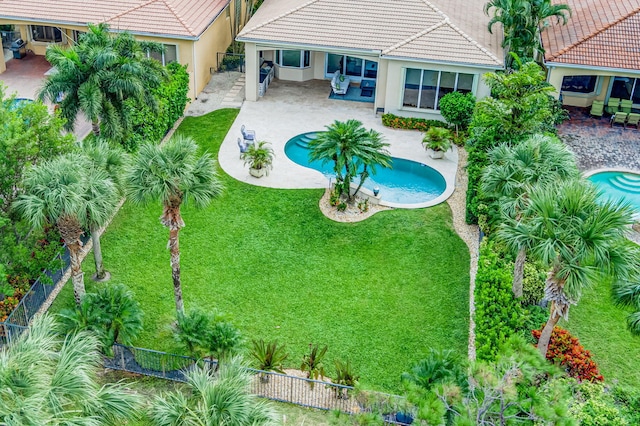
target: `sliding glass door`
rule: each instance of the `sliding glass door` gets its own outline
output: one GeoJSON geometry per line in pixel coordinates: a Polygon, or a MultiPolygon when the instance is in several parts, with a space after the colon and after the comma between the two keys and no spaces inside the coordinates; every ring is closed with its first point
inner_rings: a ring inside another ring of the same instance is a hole
{"type": "Polygon", "coordinates": [[[328,53],[326,56],[325,66],[325,73],[326,77],[330,77],[337,71],[358,80],[359,79],[377,79],[377,62],[351,56],[328,53]]]}
{"type": "Polygon", "coordinates": [[[610,95],[610,97],[618,98],[623,99],[632,99],[634,106],[640,106],[640,78],[615,77],[613,83],[610,95]]]}

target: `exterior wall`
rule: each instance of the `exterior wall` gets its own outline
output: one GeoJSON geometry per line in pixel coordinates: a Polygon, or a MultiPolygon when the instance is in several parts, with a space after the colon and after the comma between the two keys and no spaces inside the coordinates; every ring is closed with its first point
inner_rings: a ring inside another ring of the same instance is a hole
{"type": "Polygon", "coordinates": [[[211,78],[211,73],[217,71],[217,52],[225,52],[232,41],[231,33],[230,18],[226,16],[226,12],[224,10],[208,29],[202,35],[199,40],[194,43],[195,62],[192,66],[195,71],[194,77],[191,82],[192,88],[192,93],[191,98],[195,99],[204,88],[211,78]]]}
{"type": "MultiPolygon", "coordinates": [[[[487,96],[490,92],[489,88],[481,81],[481,76],[492,70],[469,67],[440,64],[433,64],[408,61],[385,60],[387,71],[386,83],[383,106],[376,105],[377,108],[384,107],[386,113],[390,113],[403,116],[408,116],[422,118],[444,120],[438,110],[427,110],[403,106],[405,71],[408,68],[474,74],[474,80],[472,92],[479,99],[487,96]]],[[[382,87],[378,91],[378,95],[380,94],[382,87]]]]}
{"type": "Polygon", "coordinates": [[[259,54],[255,43],[245,43],[245,64],[246,68],[245,83],[245,98],[249,101],[258,101],[258,92],[259,70],[260,65],[259,58],[259,54]]]}
{"type": "Polygon", "coordinates": [[[561,92],[562,83],[564,76],[587,75],[594,75],[599,76],[594,92],[590,93],[576,93],[563,91],[562,94],[563,105],[582,107],[587,107],[591,105],[594,100],[601,100],[605,101],[607,99],[611,81],[617,76],[621,77],[640,78],[640,70],[634,73],[633,71],[595,70],[585,68],[571,67],[555,67],[551,65],[547,65],[548,68],[547,81],[556,88],[555,97],[558,98],[561,92]]]}

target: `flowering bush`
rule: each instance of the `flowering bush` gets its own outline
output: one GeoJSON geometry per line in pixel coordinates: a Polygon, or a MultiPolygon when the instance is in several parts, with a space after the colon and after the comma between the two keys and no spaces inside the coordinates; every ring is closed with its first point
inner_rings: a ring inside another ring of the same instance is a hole
{"type": "MultiPolygon", "coordinates": [[[[591,353],[582,346],[577,338],[573,336],[566,330],[559,327],[555,327],[552,333],[546,358],[564,368],[568,375],[580,381],[604,381],[603,377],[599,372],[596,363],[591,358],[591,353]]],[[[541,330],[533,330],[532,333],[536,341],[540,339],[541,330]]]]}
{"type": "Polygon", "coordinates": [[[431,127],[437,127],[448,128],[447,123],[437,120],[429,120],[420,118],[406,117],[401,117],[388,113],[382,115],[382,124],[388,127],[400,129],[417,130],[425,132],[431,127]]]}

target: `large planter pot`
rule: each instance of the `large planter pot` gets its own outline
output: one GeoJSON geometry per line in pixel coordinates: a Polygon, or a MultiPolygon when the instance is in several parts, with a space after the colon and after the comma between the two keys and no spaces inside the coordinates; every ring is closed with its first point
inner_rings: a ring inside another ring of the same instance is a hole
{"type": "Polygon", "coordinates": [[[437,151],[430,149],[429,148],[428,153],[430,158],[435,159],[440,159],[444,158],[444,152],[442,151],[437,151]]]}
{"type": "Polygon", "coordinates": [[[268,169],[264,168],[259,169],[251,168],[249,170],[250,175],[257,178],[260,178],[266,175],[267,170],[268,169]]]}

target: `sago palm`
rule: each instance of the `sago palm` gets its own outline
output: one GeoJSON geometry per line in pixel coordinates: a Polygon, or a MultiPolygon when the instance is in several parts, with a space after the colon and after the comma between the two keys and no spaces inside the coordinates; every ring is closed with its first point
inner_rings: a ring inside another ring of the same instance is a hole
{"type": "Polygon", "coordinates": [[[128,176],[127,189],[128,198],[135,204],[144,204],[154,200],[160,201],[164,207],[159,221],[169,229],[169,240],[168,245],[171,257],[172,278],[177,312],[184,312],[180,273],[179,230],[185,226],[180,209],[183,202],[192,202],[196,207],[203,208],[222,192],[222,186],[216,174],[215,160],[207,153],[199,155],[197,145],[191,138],[178,135],[171,138],[166,144],[159,146],[147,143],[142,146],[128,176]]]}
{"type": "Polygon", "coordinates": [[[323,163],[333,162],[336,179],[336,187],[340,195],[345,194],[348,201],[352,201],[350,186],[353,180],[359,176],[360,180],[356,194],[368,176],[375,173],[378,166],[391,168],[391,158],[386,148],[390,145],[384,142],[381,134],[373,130],[366,130],[360,121],[351,119],[345,122],[335,121],[332,125],[326,126],[327,130],[318,134],[317,138],[309,142],[309,157],[312,161],[319,160],[323,163]]]}
{"type": "Polygon", "coordinates": [[[127,392],[120,384],[100,384],[97,372],[101,358],[96,337],[86,332],[62,336],[57,333],[57,325],[49,315],[36,317],[29,331],[0,350],[0,424],[12,425],[103,425],[126,424],[136,417],[136,412],[140,407],[139,400],[135,393],[127,392]]]}
{"type": "Polygon", "coordinates": [[[572,180],[567,182],[540,186],[531,190],[529,202],[523,214],[524,220],[507,219],[498,233],[511,249],[516,250],[520,247],[530,247],[530,254],[549,269],[545,286],[545,297],[550,303],[549,318],[542,331],[538,344],[539,352],[545,357],[553,329],[561,318],[567,320],[570,306],[577,303],[584,289],[601,281],[608,276],[616,280],[628,280],[634,271],[637,260],[638,250],[627,244],[624,235],[627,225],[631,225],[633,209],[627,204],[599,199],[600,193],[592,184],[583,180],[572,180]]]}
{"type": "Polygon", "coordinates": [[[277,414],[269,403],[250,394],[251,375],[241,363],[239,358],[234,358],[229,362],[225,364],[215,373],[203,368],[196,368],[187,374],[187,393],[180,390],[165,394],[155,399],[151,405],[149,415],[153,425],[162,426],[215,426],[224,425],[247,426],[266,426],[278,424],[277,414]]]}
{"type": "MultiPolygon", "coordinates": [[[[534,186],[560,180],[574,179],[579,175],[574,156],[558,139],[549,136],[535,135],[514,146],[503,144],[493,149],[488,153],[489,164],[483,173],[481,184],[481,192],[500,206],[502,212],[517,221],[522,219],[522,214],[527,204],[529,197],[529,193],[534,186]]],[[[515,297],[521,297],[523,293],[523,282],[524,266],[526,259],[527,246],[520,246],[517,251],[512,289],[515,297]]]]}
{"type": "Polygon", "coordinates": [[[14,205],[18,213],[36,228],[41,228],[47,223],[55,224],[69,251],[71,267],[71,273],[76,303],[80,303],[80,299],[85,292],[83,274],[81,267],[80,254],[83,245],[80,237],[91,223],[104,224],[109,217],[117,200],[117,190],[105,172],[94,167],[83,155],[73,153],[63,155],[37,165],[26,173],[24,181],[25,194],[20,196],[14,205]]]}

